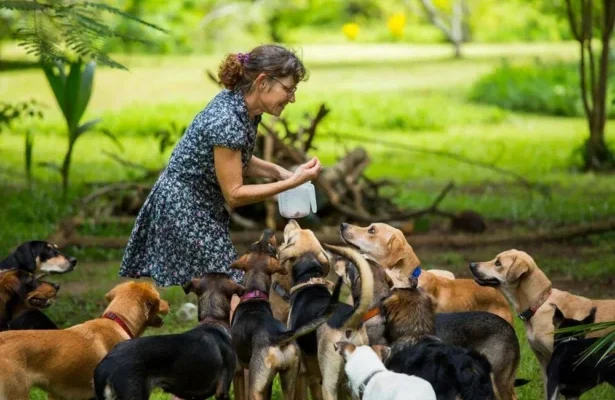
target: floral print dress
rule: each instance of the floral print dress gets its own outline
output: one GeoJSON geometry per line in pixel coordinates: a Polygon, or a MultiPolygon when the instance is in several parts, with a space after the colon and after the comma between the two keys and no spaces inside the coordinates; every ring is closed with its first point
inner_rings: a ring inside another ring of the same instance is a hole
{"type": "Polygon", "coordinates": [[[215,173],[213,151],[213,146],[221,146],[241,151],[242,165],[244,172],[252,155],[260,116],[251,121],[242,92],[224,89],[196,116],[173,151],[168,164],[153,187],[139,213],[126,248],[119,272],[120,276],[133,278],[150,277],[160,286],[181,285],[208,272],[221,272],[229,274],[234,281],[241,283],[243,272],[229,268],[238,256],[230,238],[229,229],[230,216],[225,208],[225,201],[215,173]]]}

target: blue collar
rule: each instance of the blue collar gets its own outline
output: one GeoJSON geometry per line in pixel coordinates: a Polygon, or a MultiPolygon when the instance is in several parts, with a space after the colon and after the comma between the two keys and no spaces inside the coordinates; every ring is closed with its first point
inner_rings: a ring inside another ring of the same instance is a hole
{"type": "Polygon", "coordinates": [[[413,271],[411,275],[411,277],[419,279],[418,278],[422,272],[421,266],[419,264],[413,271]]]}

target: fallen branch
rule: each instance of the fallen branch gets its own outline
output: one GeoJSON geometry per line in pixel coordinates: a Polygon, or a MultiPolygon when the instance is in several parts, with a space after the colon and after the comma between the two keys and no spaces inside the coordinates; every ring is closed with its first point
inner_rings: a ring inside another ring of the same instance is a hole
{"type": "MultiPolygon", "coordinates": [[[[582,225],[568,226],[549,230],[519,234],[512,234],[508,233],[488,235],[446,234],[431,235],[427,234],[415,234],[407,236],[408,242],[414,247],[438,247],[463,248],[494,245],[505,246],[513,246],[551,242],[564,241],[579,237],[615,231],[615,219],[582,225]]],[[[56,244],[61,248],[68,246],[111,248],[122,248],[126,246],[128,237],[106,237],[84,236],[75,233],[74,226],[64,233],[61,228],[48,238],[49,241],[56,244]]],[[[261,235],[262,230],[253,230],[249,231],[231,231],[231,238],[235,246],[248,246],[261,235]]],[[[337,230],[330,229],[325,232],[321,231],[314,231],[317,238],[322,242],[337,245],[343,244],[337,230]]],[[[283,241],[282,232],[277,232],[279,243],[283,241]]]]}

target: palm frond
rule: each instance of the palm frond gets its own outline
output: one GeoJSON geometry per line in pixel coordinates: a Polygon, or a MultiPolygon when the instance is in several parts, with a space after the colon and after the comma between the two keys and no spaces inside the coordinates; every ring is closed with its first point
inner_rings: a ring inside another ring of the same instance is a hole
{"type": "Polygon", "coordinates": [[[19,11],[40,11],[54,7],[49,4],[40,3],[36,1],[28,0],[0,0],[0,8],[19,11]]]}

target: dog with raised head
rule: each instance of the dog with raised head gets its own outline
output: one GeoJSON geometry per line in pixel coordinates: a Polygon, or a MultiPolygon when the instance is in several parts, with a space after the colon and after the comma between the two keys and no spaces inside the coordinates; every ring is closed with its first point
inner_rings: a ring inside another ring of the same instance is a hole
{"type": "Polygon", "coordinates": [[[386,269],[403,271],[405,275],[400,279],[404,279],[411,274],[418,278],[419,286],[435,298],[437,305],[436,312],[487,311],[499,316],[513,325],[513,319],[509,304],[504,296],[495,289],[479,285],[471,279],[448,279],[436,273],[421,269],[421,263],[411,246],[407,241],[402,231],[384,223],[373,223],[366,227],[361,227],[343,223],[340,228],[343,241],[358,248],[365,256],[375,261],[386,269]]]}
{"type": "MultiPolygon", "coordinates": [[[[482,262],[474,262],[469,265],[470,270],[478,284],[498,289],[508,298],[519,317],[524,321],[528,341],[541,366],[543,378],[546,378],[546,368],[550,360],[553,349],[553,319],[554,309],[548,303],[556,305],[568,318],[580,320],[588,315],[592,307],[596,306],[596,322],[615,321],[615,300],[595,300],[552,288],[552,283],[540,269],[532,257],[525,252],[513,249],[499,253],[493,260],[482,262]]],[[[587,335],[593,337],[603,335],[608,331],[600,331],[587,335]]]]}
{"type": "MultiPolygon", "coordinates": [[[[340,303],[331,317],[313,333],[297,340],[305,361],[310,391],[314,399],[337,399],[340,391],[345,389],[344,381],[343,358],[334,350],[333,343],[344,340],[357,345],[369,345],[367,334],[362,322],[363,317],[372,301],[373,291],[373,280],[369,266],[364,258],[357,252],[349,248],[326,246],[330,252],[352,260],[358,268],[361,277],[362,287],[360,298],[353,306],[344,303],[340,303]]],[[[280,262],[291,273],[293,286],[290,291],[290,304],[289,327],[292,329],[322,315],[326,310],[331,298],[330,288],[333,284],[325,278],[331,266],[329,256],[312,231],[308,229],[302,229],[294,219],[286,225],[284,232],[284,242],[279,251],[280,262]]]]}
{"type": "Polygon", "coordinates": [[[141,335],[148,326],[158,327],[164,324],[159,314],[167,314],[169,310],[168,303],[161,299],[155,288],[149,283],[126,282],[116,286],[104,296],[109,303],[101,318],[97,318],[66,329],[54,330],[36,330],[8,331],[0,333],[0,400],[28,400],[31,387],[38,387],[56,398],[89,399],[94,398],[93,376],[95,368],[102,358],[119,343],[141,335]]]}
{"type": "Polygon", "coordinates": [[[295,342],[299,338],[312,332],[322,325],[333,312],[338,301],[342,282],[340,280],[327,306],[324,314],[315,317],[289,329],[286,325],[274,317],[269,299],[269,292],[271,285],[271,275],[275,273],[286,274],[286,270],[280,265],[277,255],[277,244],[273,231],[265,230],[259,240],[253,244],[247,252],[230,266],[245,272],[244,279],[245,290],[235,311],[231,325],[232,340],[240,365],[235,381],[235,390],[239,398],[246,398],[241,387],[244,381],[243,368],[249,368],[249,399],[259,399],[270,398],[274,376],[280,374],[282,389],[286,400],[294,400],[297,375],[299,371],[299,350],[295,342]]]}
{"type": "Polygon", "coordinates": [[[120,400],[149,399],[152,389],[159,387],[165,391],[183,399],[205,399],[215,395],[216,400],[229,399],[230,386],[236,370],[236,356],[232,346],[229,323],[231,296],[244,294],[244,287],[235,283],[225,273],[206,273],[201,278],[192,280],[183,285],[185,294],[194,293],[198,296],[198,326],[184,333],[143,337],[119,343],[105,356],[95,369],[94,381],[97,400],[120,400]]]}
{"type": "Polygon", "coordinates": [[[40,310],[49,307],[54,301],[59,289],[59,285],[37,279],[34,275],[24,270],[18,269],[0,271],[0,331],[9,330],[34,329],[39,329],[47,327],[51,324],[55,326],[40,310]]]}
{"type": "MultiPolygon", "coordinates": [[[[515,388],[528,382],[524,380],[516,380],[516,372],[520,362],[520,348],[516,334],[511,324],[494,313],[483,311],[438,312],[438,299],[422,286],[424,294],[428,295],[436,309],[435,320],[436,335],[446,343],[473,350],[484,355],[492,365],[496,395],[501,399],[516,399],[515,388]]],[[[418,258],[409,244],[404,254],[411,262],[401,259],[396,262],[389,260],[385,271],[393,285],[381,279],[380,292],[373,295],[376,297],[387,297],[385,286],[395,286],[399,288],[408,288],[409,277],[416,269],[418,258]]],[[[387,261],[386,254],[380,246],[374,245],[369,239],[357,240],[349,236],[353,226],[340,226],[341,237],[354,246],[369,259],[387,261]]],[[[396,308],[399,320],[396,325],[405,329],[426,322],[426,318],[418,318],[426,304],[418,303],[396,308]]],[[[373,318],[366,319],[365,323],[371,333],[381,330],[386,318],[373,318]]],[[[391,336],[393,327],[389,324],[384,331],[391,336]]],[[[377,336],[369,339],[381,343],[377,336]]],[[[390,336],[383,339],[390,344],[390,336]]],[[[387,225],[377,225],[387,230],[387,225]]],[[[373,313],[376,317],[381,309],[373,313]]],[[[420,288],[420,275],[417,280],[420,288]]],[[[376,227],[372,232],[377,235],[376,227]]],[[[374,275],[375,279],[381,275],[374,275]]]]}
{"type": "Polygon", "coordinates": [[[343,357],[345,364],[344,368],[354,398],[369,400],[436,400],[436,395],[431,384],[422,378],[401,373],[394,372],[387,370],[381,359],[388,357],[381,352],[388,352],[388,348],[383,346],[357,346],[345,341],[334,343],[335,348],[343,357]],[[376,350],[381,350],[380,356],[376,350]]]}
{"type": "MultiPolygon", "coordinates": [[[[547,399],[556,400],[561,393],[567,400],[579,399],[582,394],[600,384],[606,382],[615,387],[615,354],[612,353],[601,360],[602,352],[595,353],[579,363],[586,350],[600,339],[596,338],[585,338],[585,335],[576,335],[572,332],[556,332],[554,336],[555,346],[551,359],[547,367],[547,399]]],[[[595,323],[596,308],[592,307],[588,316],[581,321],[567,318],[556,305],[552,305],[554,309],[553,324],[556,329],[572,328],[595,323]]]]}
{"type": "Polygon", "coordinates": [[[58,246],[44,241],[29,241],[21,244],[6,258],[0,262],[0,270],[17,268],[32,273],[39,272],[57,274],[68,272],[73,270],[77,263],[77,259],[66,255],[59,251],[58,246]]]}

